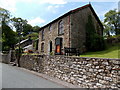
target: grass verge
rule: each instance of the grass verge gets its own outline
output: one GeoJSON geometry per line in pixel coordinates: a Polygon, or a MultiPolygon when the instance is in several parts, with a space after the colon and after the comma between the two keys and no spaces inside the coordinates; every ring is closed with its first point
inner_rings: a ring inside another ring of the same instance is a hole
{"type": "Polygon", "coordinates": [[[105,58],[109,58],[120,59],[120,44],[115,44],[117,45],[112,45],[114,46],[110,45],[108,46],[106,50],[102,51],[91,52],[87,52],[82,55],[79,56],[84,57],[92,57],[105,58]]]}

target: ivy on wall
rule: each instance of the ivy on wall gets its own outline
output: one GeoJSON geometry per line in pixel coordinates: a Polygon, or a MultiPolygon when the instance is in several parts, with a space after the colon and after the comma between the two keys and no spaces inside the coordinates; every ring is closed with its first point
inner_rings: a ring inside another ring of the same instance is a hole
{"type": "Polygon", "coordinates": [[[88,15],[88,22],[86,24],[86,47],[87,51],[96,51],[103,50],[105,47],[105,45],[103,37],[101,36],[97,33],[94,25],[95,25],[93,21],[93,19],[91,15],[88,15]]]}

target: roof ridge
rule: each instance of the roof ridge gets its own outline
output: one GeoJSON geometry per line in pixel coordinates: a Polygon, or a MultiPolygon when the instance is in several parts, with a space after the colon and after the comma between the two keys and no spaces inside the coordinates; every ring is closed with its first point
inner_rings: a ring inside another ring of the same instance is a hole
{"type": "Polygon", "coordinates": [[[87,4],[87,5],[82,6],[72,10],[69,12],[75,12],[81,9],[83,9],[87,7],[91,6],[91,4],[87,4]]]}

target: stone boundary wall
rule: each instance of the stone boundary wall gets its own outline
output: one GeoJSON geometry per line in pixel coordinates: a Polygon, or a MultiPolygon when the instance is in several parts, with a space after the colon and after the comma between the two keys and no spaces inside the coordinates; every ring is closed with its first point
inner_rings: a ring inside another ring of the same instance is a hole
{"type": "Polygon", "coordinates": [[[1,59],[0,62],[8,64],[10,63],[10,59],[8,54],[2,54],[1,56],[0,54],[1,58],[0,59],[1,59]]]}
{"type": "Polygon", "coordinates": [[[37,55],[24,55],[22,56],[21,57],[20,62],[20,66],[27,69],[32,70],[39,72],[44,72],[42,71],[44,67],[45,66],[41,66],[43,65],[43,60],[44,62],[43,56],[37,55]]]}
{"type": "Polygon", "coordinates": [[[43,73],[48,75],[65,81],[71,83],[75,85],[78,85],[84,88],[120,88],[120,59],[109,59],[95,58],[91,58],[75,57],[57,56],[39,56],[41,55],[35,56],[25,55],[23,56],[22,56],[20,61],[21,67],[28,68],[26,69],[34,70],[38,72],[43,73]]]}

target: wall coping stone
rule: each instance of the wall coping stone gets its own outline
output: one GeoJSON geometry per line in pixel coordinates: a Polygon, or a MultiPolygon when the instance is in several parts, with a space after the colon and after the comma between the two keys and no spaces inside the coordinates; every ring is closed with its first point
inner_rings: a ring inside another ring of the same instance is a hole
{"type": "MultiPolygon", "coordinates": [[[[102,60],[100,59],[105,60],[120,60],[118,57],[118,59],[116,58],[117,59],[111,58],[104,58],[92,57],[85,57],[75,56],[71,56],[59,55],[25,55],[28,56],[45,56],[49,57],[47,56],[52,57],[63,57],[68,58],[81,59],[81,58],[84,59],[99,59],[102,60]]],[[[23,56],[25,56],[24,54],[23,56]]]]}

